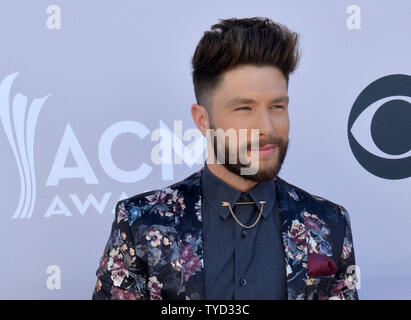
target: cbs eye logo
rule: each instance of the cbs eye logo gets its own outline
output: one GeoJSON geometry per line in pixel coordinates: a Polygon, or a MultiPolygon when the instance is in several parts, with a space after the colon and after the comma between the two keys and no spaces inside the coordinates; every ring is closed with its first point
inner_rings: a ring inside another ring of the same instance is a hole
{"type": "Polygon", "coordinates": [[[358,162],[369,172],[379,177],[387,179],[403,179],[411,176],[411,76],[402,74],[396,74],[383,77],[373,82],[362,91],[353,104],[348,120],[348,138],[351,149],[358,162]]]}

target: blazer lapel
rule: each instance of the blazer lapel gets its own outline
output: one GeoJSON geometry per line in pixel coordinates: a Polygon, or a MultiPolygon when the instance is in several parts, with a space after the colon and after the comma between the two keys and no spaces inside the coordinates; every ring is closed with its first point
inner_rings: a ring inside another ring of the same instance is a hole
{"type": "MultiPolygon", "coordinates": [[[[308,258],[307,253],[306,230],[303,213],[305,209],[302,204],[300,198],[294,189],[290,188],[285,181],[278,177],[275,179],[276,187],[276,194],[279,213],[282,223],[282,236],[285,254],[287,281],[288,300],[305,299],[307,272],[307,264],[308,258]]],[[[181,182],[180,189],[181,195],[186,201],[186,205],[184,218],[184,224],[191,226],[191,233],[196,239],[197,246],[194,254],[199,261],[196,270],[188,277],[184,278],[185,294],[185,300],[198,299],[205,299],[204,284],[204,270],[202,230],[203,232],[202,216],[201,181],[203,168],[202,168],[181,182]]],[[[180,250],[185,249],[181,247],[180,250]]]]}
{"type": "Polygon", "coordinates": [[[282,236],[285,254],[288,300],[299,300],[305,298],[308,262],[307,241],[306,242],[307,232],[303,214],[305,210],[302,204],[301,199],[293,188],[289,188],[288,184],[278,176],[275,181],[276,183],[276,194],[279,214],[282,222],[282,236]]]}
{"type": "MultiPolygon", "coordinates": [[[[195,238],[190,241],[196,245],[188,247],[186,246],[180,248],[181,251],[190,251],[185,255],[187,261],[188,269],[191,269],[189,273],[183,278],[185,291],[185,300],[205,300],[204,283],[204,272],[203,249],[203,241],[202,236],[203,232],[202,213],[202,201],[201,196],[202,194],[201,187],[202,168],[185,179],[181,183],[178,187],[180,190],[180,195],[184,200],[186,207],[184,216],[182,217],[181,224],[185,226],[183,229],[185,233],[189,233],[189,236],[195,238]]],[[[184,233],[181,238],[185,237],[184,233]]]]}

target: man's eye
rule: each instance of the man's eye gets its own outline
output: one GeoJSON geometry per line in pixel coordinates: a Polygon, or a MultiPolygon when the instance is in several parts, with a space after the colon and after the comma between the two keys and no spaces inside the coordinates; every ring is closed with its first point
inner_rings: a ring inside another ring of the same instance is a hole
{"type": "Polygon", "coordinates": [[[284,106],[280,105],[275,105],[271,107],[276,108],[284,109],[284,106]]]}
{"type": "Polygon", "coordinates": [[[237,110],[242,110],[251,109],[249,107],[245,106],[246,107],[241,107],[234,109],[237,110]]]}

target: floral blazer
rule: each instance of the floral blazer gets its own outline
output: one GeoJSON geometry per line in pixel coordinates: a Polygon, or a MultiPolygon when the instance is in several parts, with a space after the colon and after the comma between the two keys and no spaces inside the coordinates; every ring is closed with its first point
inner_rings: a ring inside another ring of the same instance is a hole
{"type": "MultiPolygon", "coordinates": [[[[124,299],[145,300],[204,299],[204,265],[203,261],[201,181],[203,167],[201,169],[182,180],[164,188],[147,192],[119,201],[116,205],[115,216],[109,237],[96,272],[97,280],[91,299],[124,299]]],[[[320,197],[312,195],[278,177],[275,179],[278,210],[282,223],[282,236],[285,253],[288,299],[357,299],[354,250],[349,215],[345,208],[320,197]]]]}

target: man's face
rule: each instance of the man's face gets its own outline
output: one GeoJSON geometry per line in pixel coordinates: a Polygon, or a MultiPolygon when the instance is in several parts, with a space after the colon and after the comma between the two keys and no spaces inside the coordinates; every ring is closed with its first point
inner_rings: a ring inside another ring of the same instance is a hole
{"type": "MultiPolygon", "coordinates": [[[[237,155],[237,161],[229,164],[229,151],[233,149],[229,144],[229,138],[225,138],[225,161],[217,160],[231,172],[241,176],[240,169],[249,167],[251,163],[243,164],[240,160],[240,152],[246,152],[249,158],[251,154],[251,129],[259,129],[257,145],[261,150],[257,150],[259,159],[257,173],[250,175],[242,175],[243,178],[259,182],[267,181],[275,178],[280,170],[286,154],[288,145],[289,124],[287,85],[285,77],[278,68],[268,66],[260,67],[249,65],[243,65],[228,71],[223,74],[221,84],[218,88],[213,98],[213,114],[210,118],[210,130],[220,128],[225,131],[231,128],[235,130],[237,139],[237,147],[235,151],[237,155]],[[247,141],[240,141],[239,129],[247,129],[247,141]],[[271,144],[275,148],[266,150],[260,148],[271,144]]],[[[217,159],[218,138],[214,138],[214,149],[215,159],[217,159]]]]}

